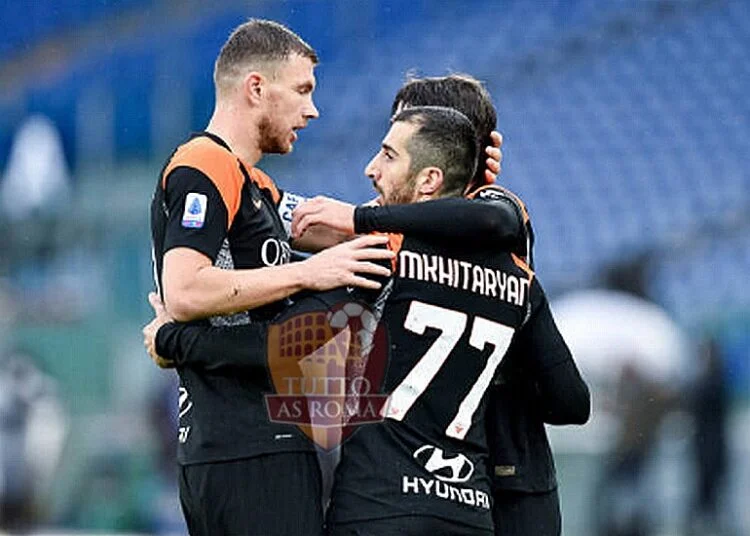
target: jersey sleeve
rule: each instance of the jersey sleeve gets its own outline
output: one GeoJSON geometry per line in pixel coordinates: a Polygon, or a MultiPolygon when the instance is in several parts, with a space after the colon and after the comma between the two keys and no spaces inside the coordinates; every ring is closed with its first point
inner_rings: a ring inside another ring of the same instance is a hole
{"type": "Polygon", "coordinates": [[[199,251],[214,261],[228,232],[229,212],[224,200],[216,185],[202,172],[192,167],[178,167],[169,174],[165,183],[165,212],[167,216],[163,249],[162,254],[176,247],[184,247],[199,251]]]}
{"type": "Polygon", "coordinates": [[[533,269],[534,265],[533,258],[534,234],[529,214],[525,204],[519,197],[509,190],[497,184],[489,184],[481,187],[470,194],[469,198],[480,201],[491,202],[495,202],[502,200],[512,205],[522,222],[523,229],[519,236],[517,241],[512,247],[512,252],[523,258],[526,263],[533,269]]]}
{"type": "Polygon", "coordinates": [[[201,323],[185,323],[173,322],[165,324],[157,331],[155,346],[157,354],[167,359],[173,360],[178,367],[189,367],[195,369],[211,370],[229,367],[252,368],[266,368],[268,361],[269,335],[272,331],[271,327],[281,325],[293,318],[313,312],[330,311],[334,306],[351,301],[357,296],[345,287],[320,293],[308,293],[296,295],[294,303],[272,321],[256,322],[245,325],[216,327],[201,323]]]}
{"type": "Polygon", "coordinates": [[[238,326],[216,327],[206,325],[173,322],[162,325],[156,334],[156,352],[162,357],[173,360],[178,367],[186,367],[209,370],[231,367],[251,368],[256,367],[265,368],[267,360],[267,337],[269,322],[264,322],[238,326]]]}
{"type": "Polygon", "coordinates": [[[461,198],[451,198],[404,205],[372,206],[361,206],[356,208],[354,213],[356,233],[379,232],[401,233],[419,238],[438,239],[443,243],[463,244],[470,243],[496,243],[500,248],[509,247],[519,240],[523,231],[523,226],[520,215],[512,202],[504,198],[491,201],[472,201],[461,198]]]}
{"type": "Polygon", "coordinates": [[[536,402],[541,412],[543,421],[550,424],[584,424],[590,415],[590,392],[575,363],[573,357],[554,320],[545,294],[536,277],[531,288],[532,309],[528,319],[519,331],[509,351],[509,361],[516,361],[516,370],[525,370],[534,381],[537,392],[536,402]]]}

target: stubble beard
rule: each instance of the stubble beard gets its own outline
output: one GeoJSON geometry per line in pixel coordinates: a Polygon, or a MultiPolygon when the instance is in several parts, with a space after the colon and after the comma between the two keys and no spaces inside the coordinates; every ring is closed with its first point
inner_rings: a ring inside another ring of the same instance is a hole
{"type": "Polygon", "coordinates": [[[415,174],[410,174],[399,188],[393,190],[387,198],[381,194],[385,205],[394,205],[409,204],[415,201],[415,174]]]}
{"type": "Polygon", "coordinates": [[[264,154],[285,154],[291,152],[293,146],[286,140],[282,140],[269,116],[264,116],[261,120],[258,127],[260,151],[264,154]]]}

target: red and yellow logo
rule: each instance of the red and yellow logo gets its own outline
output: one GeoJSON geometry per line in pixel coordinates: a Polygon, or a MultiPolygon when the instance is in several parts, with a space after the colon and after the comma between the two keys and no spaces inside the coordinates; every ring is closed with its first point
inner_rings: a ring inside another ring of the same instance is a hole
{"type": "Polygon", "coordinates": [[[328,450],[335,448],[359,425],[382,421],[381,411],[388,397],[381,390],[388,360],[388,341],[386,329],[377,322],[375,315],[366,305],[356,302],[338,304],[327,310],[315,311],[296,315],[271,326],[268,333],[268,362],[275,394],[265,396],[270,421],[296,425],[321,448],[328,450]]]}

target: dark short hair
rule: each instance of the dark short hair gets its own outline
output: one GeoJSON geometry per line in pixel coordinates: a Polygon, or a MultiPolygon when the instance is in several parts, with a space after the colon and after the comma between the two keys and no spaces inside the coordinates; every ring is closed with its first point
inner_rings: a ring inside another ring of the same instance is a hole
{"type": "Polygon", "coordinates": [[[391,115],[394,115],[400,106],[442,106],[456,109],[469,118],[477,133],[478,142],[480,149],[477,153],[477,164],[473,183],[483,183],[485,167],[484,158],[484,147],[492,144],[490,134],[496,128],[497,120],[497,113],[488,91],[480,81],[470,75],[462,74],[453,74],[440,77],[411,78],[401,87],[393,101],[391,115]]]}
{"type": "Polygon", "coordinates": [[[258,68],[264,64],[280,63],[295,54],[308,58],[314,64],[318,63],[318,57],[314,49],[295,33],[283,25],[274,21],[259,19],[251,19],[235,28],[223,46],[216,61],[214,71],[214,82],[217,90],[227,81],[242,75],[244,70],[250,68],[258,68]]]}
{"type": "Polygon", "coordinates": [[[437,106],[418,106],[405,109],[395,115],[392,119],[392,123],[405,122],[418,127],[407,143],[407,150],[411,159],[409,172],[414,175],[424,168],[433,166],[442,170],[444,177],[441,195],[446,196],[461,195],[474,174],[476,166],[478,148],[475,130],[470,120],[462,113],[452,108],[437,106]]]}

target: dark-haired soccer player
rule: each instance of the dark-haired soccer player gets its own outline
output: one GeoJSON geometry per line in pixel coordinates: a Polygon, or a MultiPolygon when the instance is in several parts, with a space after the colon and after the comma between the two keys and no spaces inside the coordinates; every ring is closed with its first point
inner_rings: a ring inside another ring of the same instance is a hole
{"type": "MultiPolygon", "coordinates": [[[[506,536],[533,534],[541,536],[558,536],[561,532],[561,520],[554,463],[543,424],[583,424],[590,414],[590,394],[553,322],[547,328],[551,336],[533,337],[519,334],[502,366],[491,395],[487,421],[493,478],[494,513],[496,534],[506,536]]],[[[329,226],[345,233],[376,231],[398,232],[408,229],[426,237],[446,236],[445,225],[440,225],[440,212],[426,212],[429,204],[373,209],[353,206],[317,197],[297,208],[292,226],[293,234],[300,235],[311,225],[329,226]]],[[[414,106],[437,105],[452,107],[464,113],[474,124],[481,146],[489,145],[496,123],[497,115],[489,94],[479,81],[467,75],[451,75],[443,77],[411,79],[398,91],[392,106],[392,113],[414,106]]],[[[514,239],[508,234],[503,239],[512,241],[511,250],[532,266],[533,231],[525,206],[513,193],[491,182],[498,171],[492,159],[484,161],[480,158],[479,166],[467,190],[468,197],[506,203],[516,211],[525,231],[514,239]]],[[[461,225],[471,225],[470,221],[455,220],[447,232],[457,234],[461,225]]],[[[551,321],[546,300],[539,308],[551,321]]]]}

